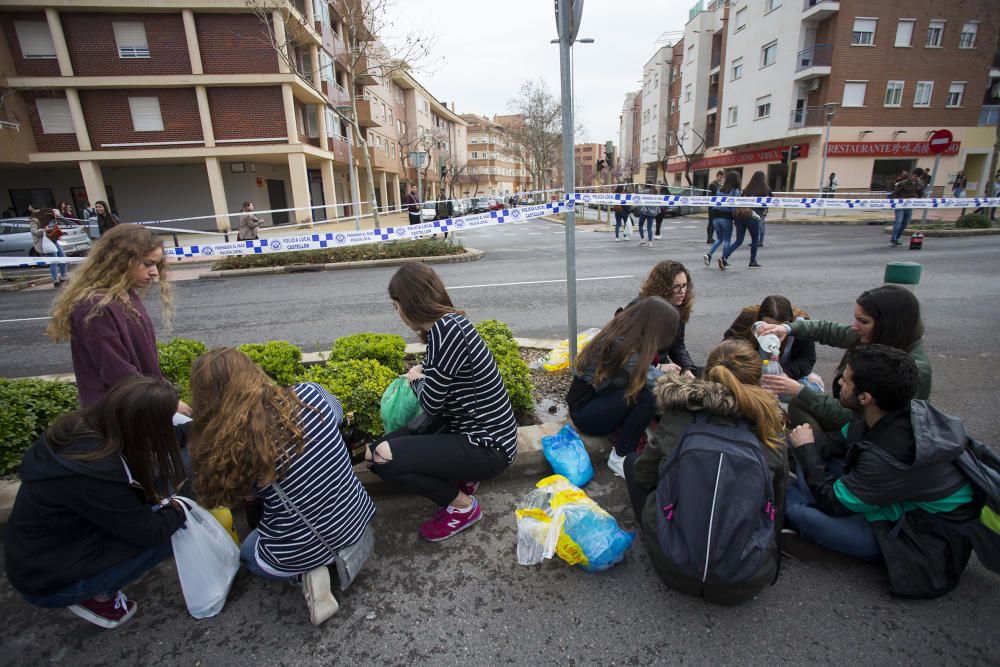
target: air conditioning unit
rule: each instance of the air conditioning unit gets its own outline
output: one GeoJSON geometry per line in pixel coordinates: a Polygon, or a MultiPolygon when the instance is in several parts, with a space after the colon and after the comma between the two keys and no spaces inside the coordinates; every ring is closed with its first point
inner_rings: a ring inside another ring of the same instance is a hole
{"type": "Polygon", "coordinates": [[[821,78],[813,78],[808,81],[806,87],[806,92],[814,92],[819,90],[821,86],[821,78]]]}

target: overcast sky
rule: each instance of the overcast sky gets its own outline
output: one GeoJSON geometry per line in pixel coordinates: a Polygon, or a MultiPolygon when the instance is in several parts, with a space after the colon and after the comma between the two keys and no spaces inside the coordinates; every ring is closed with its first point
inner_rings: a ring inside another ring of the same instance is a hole
{"type": "MultiPolygon", "coordinates": [[[[403,34],[413,28],[429,31],[437,37],[425,71],[416,72],[415,77],[443,103],[455,102],[457,112],[489,115],[509,113],[508,103],[526,79],[543,79],[557,100],[559,96],[559,46],[548,42],[557,37],[553,0],[395,0],[393,33],[403,34]]],[[[643,65],[659,47],[656,42],[663,32],[682,30],[693,0],[586,0],[578,37],[593,37],[596,43],[575,45],[575,106],[589,143],[618,139],[618,119],[625,93],[639,88],[643,65]]]]}

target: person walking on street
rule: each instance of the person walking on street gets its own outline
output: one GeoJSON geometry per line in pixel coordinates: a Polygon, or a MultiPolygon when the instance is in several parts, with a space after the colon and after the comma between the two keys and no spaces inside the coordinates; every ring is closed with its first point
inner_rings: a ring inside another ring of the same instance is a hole
{"type": "MultiPolygon", "coordinates": [[[[623,238],[627,240],[631,237],[628,235],[629,225],[628,225],[631,208],[623,199],[614,205],[615,225],[615,241],[619,241],[623,238]],[[624,230],[624,237],[619,234],[624,230]]],[[[615,194],[624,195],[625,191],[624,186],[620,185],[615,188],[615,194]]]]}
{"type": "MultiPolygon", "coordinates": [[[[891,194],[892,199],[911,199],[921,197],[925,187],[923,179],[924,171],[918,167],[910,174],[901,178],[895,185],[891,194]]],[[[895,210],[895,218],[890,241],[891,246],[901,246],[899,239],[906,229],[912,217],[913,208],[896,208],[895,210]]]]}
{"type": "Polygon", "coordinates": [[[259,239],[258,232],[261,222],[254,212],[254,203],[251,201],[244,201],[241,210],[244,214],[241,215],[237,240],[239,241],[259,239]]]}
{"type": "Polygon", "coordinates": [[[406,197],[404,203],[406,205],[408,213],[408,221],[409,225],[419,224],[421,222],[420,215],[420,200],[417,191],[417,185],[411,185],[410,192],[406,197]]]}
{"type": "MultiPolygon", "coordinates": [[[[661,230],[662,222],[666,214],[666,207],[662,206],[659,206],[654,217],[655,221],[655,232],[654,239],[661,239],[661,230]]],[[[656,194],[663,195],[669,195],[669,190],[661,183],[656,186],[656,194]]]]}
{"type": "MultiPolygon", "coordinates": [[[[964,198],[966,195],[966,190],[968,186],[968,182],[963,170],[960,170],[956,176],[952,184],[952,193],[954,198],[964,198]]],[[[960,212],[959,218],[960,217],[964,216],[966,210],[964,206],[960,212]]]]}
{"type": "Polygon", "coordinates": [[[826,196],[827,198],[835,196],[837,188],[839,185],[839,180],[837,177],[836,173],[831,173],[828,181],[827,188],[827,192],[826,196]]]}
{"type": "MultiPolygon", "coordinates": [[[[724,271],[728,265],[727,258],[731,252],[731,242],[734,220],[733,206],[718,206],[713,209],[713,222],[715,234],[717,238],[703,258],[706,267],[711,265],[712,255],[721,246],[723,250],[722,256],[718,260],[719,269],[724,271]]],[[[724,181],[718,192],[719,196],[737,197],[741,196],[740,187],[741,183],[740,174],[735,171],[729,171],[725,176],[724,181]]]]}
{"type": "MultiPolygon", "coordinates": [[[[653,238],[653,225],[655,217],[660,207],[656,206],[642,204],[637,207],[637,211],[639,219],[638,223],[640,240],[639,247],[646,246],[651,247],[653,238]],[[644,230],[645,232],[645,241],[644,238],[644,230]]],[[[652,188],[648,186],[642,192],[643,195],[653,195],[652,188]]]]}
{"type": "MultiPolygon", "coordinates": [[[[726,260],[741,246],[748,231],[751,239],[751,254],[749,268],[762,268],[757,261],[757,253],[763,233],[763,224],[768,210],[766,206],[752,208],[752,216],[745,218],[735,218],[734,222],[737,232],[737,238],[725,256],[726,260]]],[[[771,195],[771,191],[767,184],[765,172],[757,170],[753,175],[746,188],[743,192],[743,196],[752,197],[767,197],[771,195]]]]}
{"type": "MultiPolygon", "coordinates": [[[[707,186],[711,196],[716,196],[724,181],[725,174],[722,170],[716,171],[715,180],[707,186]]],[[[713,243],[714,238],[714,211],[712,206],[708,207],[707,242],[709,244],[713,243]]]]}
{"type": "MultiPolygon", "coordinates": [[[[29,220],[29,227],[33,241],[32,254],[36,256],[53,257],[66,257],[65,253],[58,244],[58,238],[64,234],[55,222],[55,213],[52,209],[44,208],[34,210],[29,220]]],[[[61,263],[49,263],[49,268],[54,288],[59,288],[67,278],[67,268],[65,262],[61,263]]]]}
{"type": "Polygon", "coordinates": [[[97,201],[94,208],[98,226],[99,236],[103,236],[108,231],[120,223],[118,216],[111,212],[110,208],[105,201],[97,201]]]}

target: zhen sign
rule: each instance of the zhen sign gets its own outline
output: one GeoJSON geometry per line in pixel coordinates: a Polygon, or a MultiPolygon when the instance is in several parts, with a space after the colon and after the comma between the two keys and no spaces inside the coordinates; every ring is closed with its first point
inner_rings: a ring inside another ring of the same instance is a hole
{"type": "MultiPolygon", "coordinates": [[[[827,156],[887,157],[896,156],[926,156],[934,153],[929,142],[830,142],[827,146],[827,156]]],[[[942,154],[949,155],[957,155],[960,150],[961,142],[955,142],[948,145],[942,154]]]]}

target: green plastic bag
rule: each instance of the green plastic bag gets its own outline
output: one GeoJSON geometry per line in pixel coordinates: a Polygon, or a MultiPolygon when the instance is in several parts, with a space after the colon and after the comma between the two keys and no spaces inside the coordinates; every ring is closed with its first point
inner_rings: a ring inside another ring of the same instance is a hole
{"type": "Polygon", "coordinates": [[[397,378],[388,387],[381,397],[380,408],[383,425],[386,433],[390,433],[406,426],[411,420],[423,411],[416,395],[405,378],[397,378]]]}

